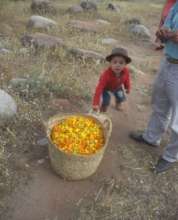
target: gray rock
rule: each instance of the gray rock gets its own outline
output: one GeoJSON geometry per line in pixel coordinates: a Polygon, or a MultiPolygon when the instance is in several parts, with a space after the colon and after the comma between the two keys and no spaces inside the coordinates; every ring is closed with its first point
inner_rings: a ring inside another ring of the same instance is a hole
{"type": "Polygon", "coordinates": [[[75,6],[71,6],[67,11],[67,12],[72,13],[80,13],[84,11],[83,8],[79,5],[73,5],[75,6]]]}
{"type": "Polygon", "coordinates": [[[42,164],[45,163],[45,159],[40,159],[36,162],[40,165],[42,164]]]}
{"type": "Polygon", "coordinates": [[[11,51],[5,48],[0,48],[0,54],[5,54],[3,55],[11,53],[11,51]]]}
{"type": "Polygon", "coordinates": [[[112,38],[106,38],[102,39],[102,44],[110,45],[114,45],[118,44],[118,41],[112,38]]]}
{"type": "Polygon", "coordinates": [[[97,52],[89,50],[82,49],[78,48],[73,48],[69,50],[70,53],[79,58],[88,59],[93,59],[103,61],[105,60],[105,57],[101,54],[97,52]]]}
{"type": "Polygon", "coordinates": [[[129,30],[130,32],[138,37],[142,38],[146,40],[149,40],[151,38],[151,34],[148,28],[147,28],[143,25],[131,25],[129,28],[129,30]]]}
{"type": "Polygon", "coordinates": [[[97,24],[105,25],[109,25],[112,24],[108,21],[102,19],[98,19],[96,20],[97,24]]]}
{"type": "Polygon", "coordinates": [[[80,4],[80,5],[84,10],[89,11],[94,10],[92,11],[97,11],[97,5],[94,1],[88,0],[82,0],[80,4]]]}
{"type": "Polygon", "coordinates": [[[116,4],[112,3],[109,3],[107,7],[107,9],[112,11],[117,12],[119,13],[120,11],[120,6],[116,4]]]}
{"type": "Polygon", "coordinates": [[[3,90],[0,89],[0,122],[4,121],[4,119],[9,119],[15,115],[16,115],[17,111],[17,105],[14,99],[7,93],[3,90]]]}
{"type": "Polygon", "coordinates": [[[45,17],[36,15],[32,15],[34,16],[31,16],[28,22],[27,26],[28,28],[43,29],[48,29],[52,27],[56,27],[57,25],[57,23],[55,21],[45,17]]]}
{"type": "Polygon", "coordinates": [[[64,45],[64,43],[62,39],[57,37],[41,33],[36,33],[32,34],[28,34],[24,35],[21,39],[22,45],[26,47],[30,47],[32,46],[36,48],[50,48],[63,47],[64,45]]]}
{"type": "Polygon", "coordinates": [[[48,13],[56,13],[56,12],[55,8],[54,8],[49,0],[33,0],[31,5],[31,9],[33,13],[37,13],[41,14],[48,13]]]}
{"type": "Polygon", "coordinates": [[[95,22],[91,21],[93,22],[89,21],[85,21],[75,20],[71,20],[69,23],[70,27],[77,29],[81,31],[90,32],[97,32],[100,26],[100,25],[95,22]]]}

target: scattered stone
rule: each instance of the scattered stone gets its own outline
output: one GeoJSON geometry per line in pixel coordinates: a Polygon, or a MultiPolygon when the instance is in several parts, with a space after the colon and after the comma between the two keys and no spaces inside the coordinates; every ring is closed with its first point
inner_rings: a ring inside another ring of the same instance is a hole
{"type": "Polygon", "coordinates": [[[97,21],[96,19],[97,24],[106,25],[110,25],[111,23],[107,21],[102,19],[98,19],[97,21]]]}
{"type": "Polygon", "coordinates": [[[92,21],[87,21],[75,20],[71,20],[69,23],[70,27],[77,29],[81,31],[90,32],[98,32],[101,28],[102,27],[106,26],[104,25],[108,25],[111,23],[105,20],[99,19],[98,20],[92,21]]]}
{"type": "Polygon", "coordinates": [[[67,11],[67,12],[72,13],[80,13],[84,11],[83,8],[79,5],[73,5],[75,6],[71,6],[67,11]]]}
{"type": "Polygon", "coordinates": [[[35,15],[34,15],[32,16],[31,16],[28,22],[27,27],[30,28],[41,29],[45,29],[49,30],[48,29],[53,27],[58,25],[57,24],[54,20],[41,16],[35,15]]]}
{"type": "Polygon", "coordinates": [[[26,169],[30,168],[30,165],[29,164],[25,164],[25,168],[28,168],[26,169]]]}
{"type": "Polygon", "coordinates": [[[4,48],[0,48],[0,54],[4,54],[2,55],[8,54],[12,51],[9,50],[4,48]]]}
{"type": "Polygon", "coordinates": [[[114,45],[118,44],[118,41],[112,38],[106,38],[102,39],[102,44],[110,45],[114,45]]]}
{"type": "Polygon", "coordinates": [[[35,33],[33,34],[28,34],[24,35],[21,39],[22,45],[25,47],[30,47],[32,46],[36,48],[50,48],[63,47],[64,45],[64,43],[62,39],[57,37],[48,35],[43,33],[35,33]]]}
{"type": "Polygon", "coordinates": [[[87,59],[93,59],[103,61],[105,60],[105,57],[101,54],[94,51],[88,50],[77,48],[73,48],[69,50],[70,53],[77,57],[87,59]]]}
{"type": "Polygon", "coordinates": [[[48,13],[56,13],[56,12],[55,8],[54,8],[49,0],[33,0],[31,5],[31,9],[33,13],[37,13],[41,14],[48,13]]]}
{"type": "Polygon", "coordinates": [[[85,11],[89,11],[94,10],[92,11],[97,11],[97,5],[94,1],[86,0],[82,0],[80,4],[80,5],[85,11]]]}
{"type": "Polygon", "coordinates": [[[36,162],[40,165],[43,164],[45,161],[45,159],[40,159],[36,162]]]}
{"type": "Polygon", "coordinates": [[[37,141],[37,145],[41,146],[45,146],[49,144],[47,143],[49,143],[47,138],[43,138],[37,141]]]}
{"type": "Polygon", "coordinates": [[[148,28],[147,28],[143,25],[131,25],[129,28],[129,30],[130,32],[138,37],[142,38],[146,40],[149,40],[151,38],[151,34],[148,28]]]}
{"type": "Polygon", "coordinates": [[[72,28],[78,29],[82,31],[91,32],[97,32],[99,28],[99,26],[96,22],[90,21],[85,21],[75,20],[71,20],[69,24],[72,28]]]}
{"type": "Polygon", "coordinates": [[[116,4],[112,3],[109,3],[107,7],[107,9],[118,13],[120,12],[120,6],[116,4]]]}
{"type": "MultiPolygon", "coordinates": [[[[98,20],[94,21],[87,21],[75,20],[71,20],[69,23],[70,27],[77,29],[81,31],[90,32],[94,32],[94,33],[98,32],[101,28],[102,27],[101,25],[101,21],[100,19],[98,23],[98,20]]],[[[102,23],[103,25],[103,22],[102,23]]]]}
{"type": "Polygon", "coordinates": [[[70,23],[71,27],[77,29],[82,30],[80,31],[93,32],[97,32],[98,28],[98,26],[93,22],[88,21],[72,20],[70,23]]]}
{"type": "Polygon", "coordinates": [[[2,121],[4,119],[8,119],[16,115],[17,111],[17,105],[14,99],[7,93],[3,90],[0,89],[0,121],[2,121]]]}

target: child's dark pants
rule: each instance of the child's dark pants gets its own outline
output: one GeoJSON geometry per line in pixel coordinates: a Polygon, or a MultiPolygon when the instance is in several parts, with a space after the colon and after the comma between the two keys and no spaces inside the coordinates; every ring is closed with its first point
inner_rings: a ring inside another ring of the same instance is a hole
{"type": "Polygon", "coordinates": [[[126,98],[123,88],[119,88],[117,91],[113,92],[110,92],[106,90],[104,91],[102,96],[103,100],[102,102],[102,106],[109,106],[111,98],[110,93],[112,93],[114,95],[116,102],[117,103],[121,103],[125,101],[126,99],[126,98]]]}

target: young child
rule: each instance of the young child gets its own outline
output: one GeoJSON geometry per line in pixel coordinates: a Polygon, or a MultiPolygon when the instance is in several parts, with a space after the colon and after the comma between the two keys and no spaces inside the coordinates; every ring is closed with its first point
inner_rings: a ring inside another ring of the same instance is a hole
{"type": "Polygon", "coordinates": [[[128,51],[123,48],[117,48],[113,49],[111,54],[106,57],[106,59],[109,63],[109,67],[103,72],[96,88],[93,100],[93,110],[96,111],[106,112],[110,103],[110,98],[111,100],[110,93],[114,95],[116,103],[116,109],[118,110],[122,110],[122,103],[126,100],[125,91],[128,95],[130,92],[130,76],[128,68],[125,66],[131,62],[131,58],[128,55],[128,51]],[[100,102],[100,101],[102,97],[102,102],[100,102]]]}

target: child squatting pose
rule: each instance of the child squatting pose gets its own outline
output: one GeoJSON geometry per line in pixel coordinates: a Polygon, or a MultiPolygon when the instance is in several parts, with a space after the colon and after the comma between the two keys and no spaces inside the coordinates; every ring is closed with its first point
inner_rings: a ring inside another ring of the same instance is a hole
{"type": "Polygon", "coordinates": [[[113,94],[115,98],[116,105],[116,109],[118,110],[122,110],[122,103],[126,100],[125,91],[128,95],[130,92],[130,74],[128,69],[127,66],[131,61],[131,59],[128,55],[128,53],[126,49],[122,48],[114,48],[111,54],[106,57],[106,59],[109,63],[109,67],[101,74],[99,81],[97,85],[93,99],[93,110],[95,111],[106,112],[110,104],[110,100],[111,98],[110,94],[113,94]]]}

